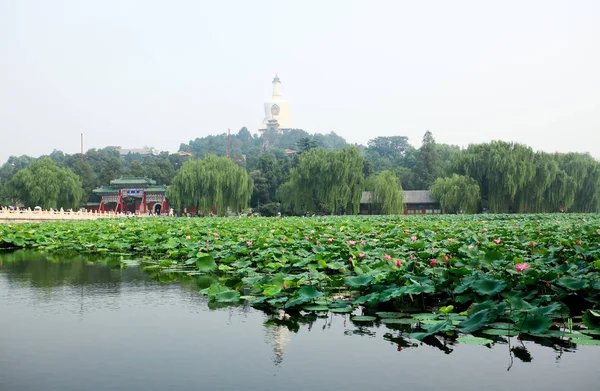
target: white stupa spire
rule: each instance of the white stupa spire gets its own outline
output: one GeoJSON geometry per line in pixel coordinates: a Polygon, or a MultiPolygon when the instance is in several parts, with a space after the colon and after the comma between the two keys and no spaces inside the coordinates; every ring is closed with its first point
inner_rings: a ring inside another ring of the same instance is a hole
{"type": "Polygon", "coordinates": [[[264,108],[265,116],[263,121],[259,127],[260,132],[268,129],[275,129],[279,131],[292,128],[289,112],[289,103],[281,97],[281,82],[279,76],[276,74],[272,82],[272,98],[264,103],[264,108]]]}
{"type": "Polygon", "coordinates": [[[274,78],[272,83],[273,85],[273,93],[272,97],[275,101],[275,99],[279,99],[281,96],[280,90],[281,82],[277,74],[276,74],[274,78]]]}

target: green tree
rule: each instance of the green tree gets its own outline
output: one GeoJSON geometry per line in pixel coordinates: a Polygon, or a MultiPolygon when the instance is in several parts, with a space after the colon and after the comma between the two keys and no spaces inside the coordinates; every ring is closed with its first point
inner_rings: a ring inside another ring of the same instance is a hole
{"type": "Polygon", "coordinates": [[[45,209],[54,208],[74,208],[79,206],[83,193],[81,181],[78,176],[69,169],[59,167],[51,159],[46,157],[38,160],[16,174],[7,184],[7,191],[10,197],[21,202],[28,207],[40,206],[45,209]]]}
{"type": "Polygon", "coordinates": [[[157,157],[152,159],[146,166],[146,175],[151,178],[155,180],[160,184],[169,185],[174,177],[175,175],[175,170],[169,159],[165,157],[157,157]]]}
{"type": "Polygon", "coordinates": [[[400,181],[396,175],[391,171],[386,170],[375,176],[372,176],[367,182],[366,189],[372,192],[372,199],[374,207],[382,213],[387,215],[398,214],[402,214],[404,210],[403,199],[403,191],[400,181]]]}
{"type": "Polygon", "coordinates": [[[453,213],[463,212],[464,213],[475,213],[480,199],[480,193],[479,186],[473,178],[454,174],[450,177],[446,178],[437,178],[431,186],[431,191],[433,196],[440,201],[440,205],[444,208],[446,212],[453,213]]]}
{"type": "Polygon", "coordinates": [[[145,170],[142,164],[139,160],[135,160],[133,161],[132,161],[129,167],[129,173],[131,176],[138,177],[144,177],[145,175],[145,170]]]}
{"type": "Polygon", "coordinates": [[[358,213],[363,189],[363,157],[355,146],[344,149],[328,152],[322,149],[309,151],[300,155],[298,165],[290,170],[290,180],[282,185],[278,194],[284,209],[295,213],[312,212],[329,212],[334,213],[343,212],[358,213]]]}
{"type": "Polygon", "coordinates": [[[111,180],[118,178],[122,175],[122,166],[121,161],[117,158],[112,157],[107,160],[104,164],[99,172],[98,177],[100,184],[104,185],[105,184],[109,184],[111,180]]]}
{"type": "Polygon", "coordinates": [[[297,141],[296,144],[299,153],[303,153],[311,150],[317,148],[318,144],[315,140],[309,137],[305,137],[297,141]]]}
{"type": "Polygon", "coordinates": [[[175,176],[167,191],[167,197],[172,205],[179,209],[184,205],[189,208],[194,206],[202,213],[209,214],[212,207],[216,208],[219,215],[225,216],[229,207],[232,212],[240,212],[243,208],[247,207],[253,191],[253,184],[251,178],[246,171],[227,158],[209,155],[203,160],[187,160],[175,176]]]}
{"type": "Polygon", "coordinates": [[[535,155],[532,149],[524,145],[499,141],[493,141],[489,144],[469,145],[466,151],[454,157],[451,164],[451,172],[471,177],[476,180],[480,188],[482,200],[482,207],[487,207],[492,213],[505,213],[517,211],[525,202],[516,195],[526,189],[528,183],[533,180],[536,172],[535,155]]]}
{"type": "Polygon", "coordinates": [[[418,152],[415,173],[417,184],[420,188],[425,189],[429,188],[436,178],[437,178],[441,175],[442,167],[438,149],[431,131],[427,131],[423,137],[422,144],[418,152]]]}

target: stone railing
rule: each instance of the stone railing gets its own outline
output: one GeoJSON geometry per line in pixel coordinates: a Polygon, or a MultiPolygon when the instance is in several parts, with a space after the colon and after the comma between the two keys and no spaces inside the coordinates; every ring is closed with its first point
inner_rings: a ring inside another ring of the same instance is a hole
{"type": "Polygon", "coordinates": [[[74,221],[95,220],[101,218],[125,218],[129,216],[122,213],[108,212],[102,213],[94,211],[80,210],[82,211],[65,211],[61,208],[60,210],[43,210],[39,209],[31,210],[30,208],[26,209],[20,209],[18,208],[13,210],[3,207],[5,208],[0,209],[0,223],[5,222],[25,222],[58,221],[74,221]]]}

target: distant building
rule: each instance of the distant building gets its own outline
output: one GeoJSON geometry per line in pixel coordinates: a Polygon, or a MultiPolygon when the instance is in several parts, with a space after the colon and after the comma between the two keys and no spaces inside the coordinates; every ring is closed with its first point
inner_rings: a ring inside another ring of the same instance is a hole
{"type": "Polygon", "coordinates": [[[280,90],[281,86],[281,82],[277,74],[272,82],[273,88],[272,98],[264,103],[264,108],[265,116],[258,130],[263,133],[266,129],[280,131],[293,129],[290,118],[289,102],[282,99],[280,90]]]}
{"type": "Polygon", "coordinates": [[[110,185],[100,187],[93,190],[93,193],[97,194],[102,197],[100,203],[93,203],[88,204],[88,209],[95,209],[101,212],[107,211],[139,213],[143,214],[148,213],[154,213],[159,214],[168,212],[168,205],[166,201],[165,194],[167,187],[162,185],[156,185],[156,181],[145,177],[123,177],[110,181],[110,185]]]}
{"type": "Polygon", "coordinates": [[[139,154],[142,156],[155,156],[159,155],[159,151],[156,148],[144,146],[143,148],[126,149],[119,147],[115,147],[119,152],[120,156],[125,156],[129,154],[139,154]]]}
{"type": "MultiPolygon", "coordinates": [[[[406,215],[437,214],[442,214],[443,211],[438,200],[434,199],[430,190],[408,190],[403,191],[404,213],[406,215]]],[[[375,208],[373,201],[373,196],[372,192],[363,192],[361,197],[360,206],[360,214],[380,214],[380,211],[375,208]]]]}

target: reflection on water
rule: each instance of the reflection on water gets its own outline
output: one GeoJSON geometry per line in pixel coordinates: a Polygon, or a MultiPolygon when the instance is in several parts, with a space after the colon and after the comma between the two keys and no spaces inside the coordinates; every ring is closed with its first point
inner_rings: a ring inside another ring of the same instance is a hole
{"type": "Polygon", "coordinates": [[[449,389],[460,390],[552,389],[575,387],[582,390],[595,389],[600,378],[596,368],[600,358],[600,348],[571,345],[557,340],[492,337],[494,344],[490,346],[463,345],[446,336],[430,337],[421,342],[406,338],[412,326],[354,323],[347,314],[313,313],[303,316],[282,313],[266,314],[248,306],[210,306],[198,290],[210,285],[215,277],[153,274],[136,267],[121,267],[118,258],[99,258],[18,251],[0,254],[0,390],[122,390],[235,389],[253,390],[276,389],[297,390],[329,388],[350,390],[406,388],[413,390],[449,389]]]}

